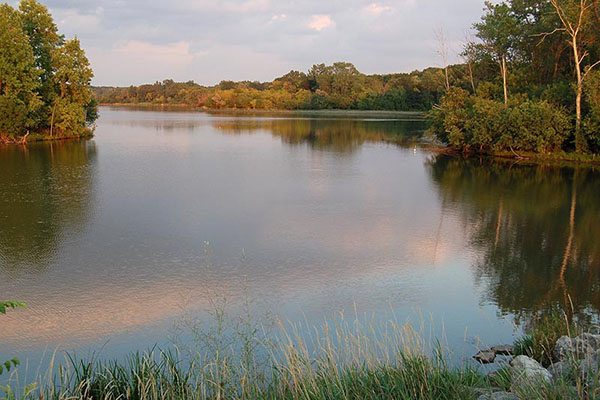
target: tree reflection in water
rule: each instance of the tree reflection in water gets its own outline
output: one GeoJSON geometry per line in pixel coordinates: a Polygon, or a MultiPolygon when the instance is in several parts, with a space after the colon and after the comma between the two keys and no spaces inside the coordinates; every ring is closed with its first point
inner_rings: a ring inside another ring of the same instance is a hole
{"type": "Polygon", "coordinates": [[[32,266],[36,269],[44,268],[53,257],[58,247],[64,239],[65,232],[72,232],[84,224],[88,217],[93,193],[93,165],[96,154],[94,143],[85,141],[66,141],[33,144],[26,146],[13,145],[0,147],[0,271],[17,273],[23,265],[32,266]]]}
{"type": "Polygon", "coordinates": [[[573,309],[578,316],[589,318],[595,316],[600,308],[600,173],[597,167],[589,166],[570,167],[543,165],[520,165],[512,162],[484,159],[467,159],[438,155],[428,159],[428,166],[434,183],[438,189],[445,212],[454,211],[462,220],[471,245],[479,255],[475,268],[476,279],[487,288],[484,301],[496,303],[503,313],[513,313],[518,317],[526,317],[558,305],[567,310],[573,309]]]}

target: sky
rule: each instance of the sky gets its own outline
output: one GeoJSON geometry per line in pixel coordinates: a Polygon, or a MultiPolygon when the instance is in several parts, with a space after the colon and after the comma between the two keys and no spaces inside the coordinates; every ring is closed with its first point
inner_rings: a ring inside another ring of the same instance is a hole
{"type": "Polygon", "coordinates": [[[458,62],[458,54],[472,24],[481,17],[484,0],[297,0],[102,0],[41,0],[50,10],[61,32],[69,38],[78,35],[94,69],[93,85],[127,86],[171,79],[178,81],[193,80],[201,84],[212,85],[224,80],[270,81],[292,70],[307,71],[313,64],[345,61],[353,63],[360,71],[368,74],[402,72],[442,65],[436,33],[442,29],[449,46],[449,62],[458,62]]]}

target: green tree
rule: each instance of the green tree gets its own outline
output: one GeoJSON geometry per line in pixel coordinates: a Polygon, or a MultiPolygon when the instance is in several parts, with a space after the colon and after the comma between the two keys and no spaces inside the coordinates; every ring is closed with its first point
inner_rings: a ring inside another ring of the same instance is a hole
{"type": "Polygon", "coordinates": [[[77,135],[84,129],[89,115],[88,108],[92,99],[92,94],[89,86],[93,73],[85,53],[81,48],[79,40],[75,37],[56,49],[52,58],[52,63],[55,70],[54,81],[59,89],[58,97],[55,98],[50,118],[50,134],[53,135],[54,124],[63,133],[67,132],[77,135]]]}
{"type": "Polygon", "coordinates": [[[35,67],[33,53],[27,37],[22,28],[22,23],[19,13],[6,4],[1,4],[0,9],[0,59],[0,135],[5,135],[11,137],[24,134],[26,129],[34,123],[31,119],[32,113],[41,105],[35,91],[38,85],[38,73],[35,67]]]}
{"type": "Polygon", "coordinates": [[[493,4],[487,0],[485,13],[480,23],[475,24],[477,36],[482,42],[483,49],[499,64],[503,84],[504,98],[505,104],[508,104],[508,63],[513,56],[514,46],[518,22],[512,9],[507,3],[493,4]]]}

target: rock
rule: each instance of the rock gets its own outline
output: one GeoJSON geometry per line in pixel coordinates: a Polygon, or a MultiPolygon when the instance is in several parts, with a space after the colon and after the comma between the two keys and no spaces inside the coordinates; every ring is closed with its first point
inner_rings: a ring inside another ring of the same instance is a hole
{"type": "Polygon", "coordinates": [[[490,395],[496,392],[501,392],[504,390],[503,389],[496,387],[490,387],[483,388],[475,387],[467,387],[468,391],[472,393],[473,395],[477,396],[490,395]]]}
{"type": "Polygon", "coordinates": [[[496,357],[496,353],[490,350],[482,350],[484,351],[480,351],[474,356],[473,357],[474,359],[482,364],[488,364],[493,363],[496,357]]]}
{"type": "Polygon", "coordinates": [[[594,350],[596,351],[600,350],[600,335],[597,334],[585,333],[580,336],[580,337],[586,344],[594,350]]]}
{"type": "Polygon", "coordinates": [[[498,345],[500,346],[495,346],[490,349],[497,355],[500,355],[509,356],[514,354],[514,347],[511,345],[498,345]]]}
{"type": "Polygon", "coordinates": [[[581,338],[571,338],[567,336],[563,336],[557,340],[554,352],[554,358],[558,361],[570,361],[583,359],[594,351],[593,347],[585,340],[581,338]]]}
{"type": "Polygon", "coordinates": [[[489,393],[481,395],[478,399],[479,400],[522,400],[518,396],[513,393],[505,392],[492,392],[494,393],[489,393]]]}
{"type": "Polygon", "coordinates": [[[514,358],[510,363],[511,369],[512,383],[515,387],[528,386],[544,383],[549,383],[552,377],[551,373],[536,361],[526,356],[521,355],[514,358]]]}
{"type": "Polygon", "coordinates": [[[573,367],[569,363],[565,362],[556,362],[549,366],[548,369],[552,376],[552,381],[556,381],[566,377],[567,375],[573,371],[573,367]]]}

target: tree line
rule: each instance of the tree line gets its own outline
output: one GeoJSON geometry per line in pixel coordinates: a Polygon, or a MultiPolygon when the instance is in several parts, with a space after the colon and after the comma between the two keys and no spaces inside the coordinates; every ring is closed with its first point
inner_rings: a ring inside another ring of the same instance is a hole
{"type": "Polygon", "coordinates": [[[102,104],[182,104],[194,107],[210,109],[248,109],[265,110],[326,109],[388,110],[411,111],[426,111],[439,102],[444,92],[444,76],[442,68],[434,68],[407,73],[380,75],[366,75],[358,71],[353,64],[345,62],[337,62],[331,65],[319,64],[314,66],[307,72],[292,71],[270,82],[260,82],[244,81],[240,82],[224,81],[214,86],[202,86],[192,81],[184,82],[175,82],[169,79],[152,84],[124,87],[97,87],[93,89],[98,102],[102,104]]]}
{"type": "Polygon", "coordinates": [[[22,0],[17,9],[5,4],[0,4],[0,96],[0,142],[24,141],[31,132],[31,138],[63,137],[83,136],[91,133],[91,126],[97,117],[96,102],[89,87],[93,72],[78,39],[66,39],[59,32],[48,9],[36,0],[22,0]]]}
{"type": "Polygon", "coordinates": [[[474,26],[475,37],[464,46],[462,53],[468,79],[452,83],[438,105],[432,111],[432,133],[443,142],[464,152],[507,152],[517,157],[524,157],[526,152],[549,153],[572,151],[583,154],[600,152],[600,0],[506,0],[499,3],[486,2],[483,17],[474,26]]]}

